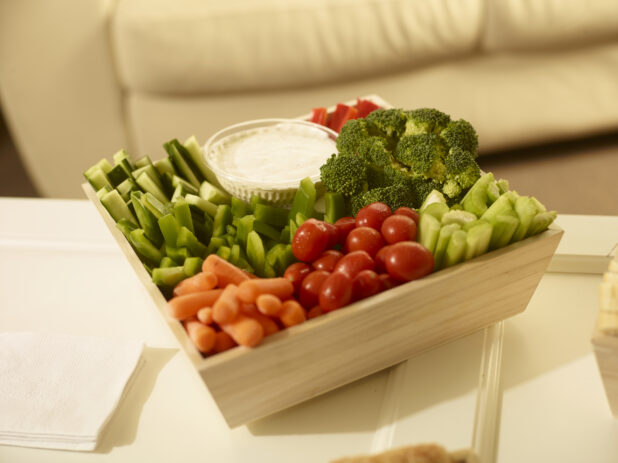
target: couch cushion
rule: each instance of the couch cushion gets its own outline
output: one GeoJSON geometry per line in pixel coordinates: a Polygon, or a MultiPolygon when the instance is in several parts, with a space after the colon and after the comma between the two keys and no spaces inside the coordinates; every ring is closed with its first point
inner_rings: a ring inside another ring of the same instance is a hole
{"type": "Polygon", "coordinates": [[[487,50],[534,50],[551,48],[564,48],[605,41],[618,38],[618,0],[487,0],[486,26],[483,38],[483,47],[487,50]]]}
{"type": "Polygon", "coordinates": [[[111,33],[119,74],[124,86],[130,89],[163,94],[211,93],[238,90],[304,86],[345,79],[353,79],[411,67],[470,52],[478,45],[482,11],[482,0],[279,0],[120,0],[112,21],[111,33]]]}

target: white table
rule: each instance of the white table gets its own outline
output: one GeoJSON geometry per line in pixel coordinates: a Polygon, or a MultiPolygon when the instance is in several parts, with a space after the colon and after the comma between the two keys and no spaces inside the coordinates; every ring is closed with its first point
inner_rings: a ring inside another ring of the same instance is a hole
{"type": "MultiPolygon", "coordinates": [[[[137,338],[145,341],[147,363],[115,415],[97,451],[85,453],[0,446],[0,462],[142,461],[283,462],[324,462],[343,455],[366,453],[386,447],[433,441],[452,449],[470,447],[483,334],[477,333],[409,360],[404,369],[386,370],[258,422],[229,431],[210,396],[186,357],[178,351],[175,341],[91,204],[85,201],[27,200],[0,198],[0,331],[24,330],[137,338]]],[[[546,273],[525,312],[506,322],[503,366],[504,396],[499,453],[499,462],[546,461],[607,463],[618,461],[618,422],[611,417],[589,340],[598,305],[599,273],[546,273]]],[[[558,222],[566,231],[554,269],[573,268],[571,256],[584,253],[593,260],[611,252],[618,234],[618,217],[560,216],[558,222]]]]}

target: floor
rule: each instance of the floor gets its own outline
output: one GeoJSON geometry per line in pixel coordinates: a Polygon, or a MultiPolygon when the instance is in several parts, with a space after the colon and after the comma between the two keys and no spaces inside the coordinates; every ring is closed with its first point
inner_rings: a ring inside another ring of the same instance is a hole
{"type": "MultiPolygon", "coordinates": [[[[522,194],[535,196],[550,209],[567,214],[618,215],[618,133],[614,133],[580,140],[497,153],[479,158],[479,164],[484,171],[493,172],[496,177],[508,179],[512,188],[522,194]]],[[[0,196],[25,197],[40,197],[31,181],[12,142],[6,125],[0,116],[0,196]]]]}

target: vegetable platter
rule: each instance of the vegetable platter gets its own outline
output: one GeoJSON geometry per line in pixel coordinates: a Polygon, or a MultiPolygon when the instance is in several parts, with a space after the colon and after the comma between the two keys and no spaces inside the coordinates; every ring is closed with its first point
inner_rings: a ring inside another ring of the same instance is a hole
{"type": "MultiPolygon", "coordinates": [[[[104,200],[105,188],[95,191],[90,180],[82,185],[86,195],[92,201],[159,311],[208,389],[229,426],[234,427],[259,419],[401,362],[417,354],[489,326],[525,310],[562,236],[562,231],[549,220],[532,235],[523,235],[519,241],[489,247],[488,225],[486,220],[474,220],[483,226],[468,229],[468,252],[484,240],[484,251],[458,258],[427,275],[406,283],[400,281],[387,289],[355,302],[349,296],[343,307],[325,304],[323,312],[299,324],[292,323],[255,343],[248,341],[242,345],[207,356],[187,323],[201,327],[199,323],[171,317],[169,297],[161,285],[189,268],[194,272],[201,259],[187,257],[184,266],[148,269],[143,260],[152,250],[155,262],[161,258],[156,249],[141,249],[140,244],[148,230],[119,225],[117,214],[110,214],[110,204],[104,200]]],[[[280,242],[269,248],[279,250],[269,266],[269,257],[255,251],[262,245],[255,229],[249,233],[246,255],[233,250],[242,224],[222,226],[223,212],[230,214],[229,208],[214,206],[218,211],[211,210],[215,229],[222,228],[216,242],[220,244],[219,250],[209,250],[209,257],[235,259],[241,269],[252,271],[262,278],[274,277],[274,269],[284,261],[283,269],[290,265],[290,246],[280,242]]],[[[431,195],[433,204],[422,205],[433,213],[422,214],[418,223],[420,244],[435,248],[441,226],[437,217],[445,216],[455,218],[473,214],[447,203],[442,194],[431,195]]],[[[304,216],[280,231],[290,243],[305,223],[317,222],[304,216]]],[[[144,191],[158,192],[143,172],[152,167],[148,164],[140,167],[136,179],[144,191]]],[[[345,129],[346,114],[340,108],[349,104],[325,109],[327,115],[345,129]]],[[[182,226],[187,247],[201,252],[200,243],[195,243],[193,233],[182,226]]],[[[212,202],[200,200],[197,195],[187,195],[195,206],[213,207],[212,202]]],[[[166,143],[172,163],[182,147],[166,143]]],[[[256,231],[277,238],[272,226],[278,220],[256,231]]],[[[221,192],[207,186],[204,196],[215,199],[221,192]]],[[[382,108],[390,106],[378,97],[366,97],[382,108]]],[[[503,216],[497,216],[497,223],[503,231],[512,219],[500,221],[503,216]]],[[[175,256],[166,241],[159,249],[167,248],[170,263],[175,256]]],[[[125,161],[124,152],[119,152],[115,158],[118,166],[125,161]]],[[[506,199],[517,194],[509,192],[496,205],[510,204],[506,199]]],[[[140,207],[139,194],[131,197],[137,212],[140,207]]],[[[176,191],[191,188],[177,180],[176,191]]],[[[488,208],[494,217],[503,208],[488,208]]],[[[191,217],[180,209],[177,219],[191,217]]],[[[476,202],[466,194],[462,204],[476,202]]],[[[444,263],[453,255],[444,250],[444,263]]],[[[489,177],[484,175],[477,183],[489,182],[489,177]]],[[[451,223],[441,229],[459,228],[451,223]]],[[[391,191],[386,187],[371,192],[391,191]]],[[[325,216],[329,216],[328,198],[325,216]]],[[[264,206],[260,210],[275,213],[264,206]]],[[[458,230],[465,240],[466,232],[458,230]]],[[[540,218],[550,214],[542,211],[540,218]]],[[[303,194],[303,179],[299,193],[303,194]]],[[[307,119],[316,114],[299,118],[307,119]]]]}

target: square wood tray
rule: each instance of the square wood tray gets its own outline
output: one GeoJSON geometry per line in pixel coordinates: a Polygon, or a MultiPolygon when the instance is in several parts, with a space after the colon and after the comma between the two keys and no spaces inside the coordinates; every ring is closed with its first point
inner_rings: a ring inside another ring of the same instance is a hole
{"type": "Polygon", "coordinates": [[[255,349],[239,347],[204,359],[193,345],[181,324],[167,315],[167,302],[133,250],[97,197],[91,186],[85,183],[81,186],[98,211],[183,350],[203,380],[229,426],[236,427],[289,407],[398,363],[419,353],[479,330],[524,310],[551,259],[563,233],[561,229],[553,226],[543,233],[382,293],[268,337],[255,349]]]}

